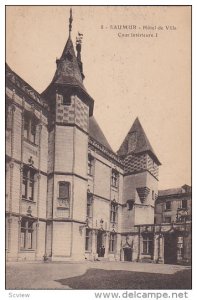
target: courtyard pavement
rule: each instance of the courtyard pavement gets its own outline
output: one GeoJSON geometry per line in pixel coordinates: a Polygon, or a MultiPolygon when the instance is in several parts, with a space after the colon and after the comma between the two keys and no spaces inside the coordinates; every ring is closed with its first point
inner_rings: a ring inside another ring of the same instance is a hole
{"type": "Polygon", "coordinates": [[[90,262],[86,261],[84,262],[54,262],[50,263],[36,262],[8,262],[6,265],[6,289],[70,289],[70,287],[62,284],[56,280],[58,280],[79,276],[84,274],[87,270],[91,269],[114,270],[118,270],[136,272],[144,272],[156,274],[174,274],[179,271],[183,270],[190,269],[190,267],[175,265],[158,264],[148,263],[122,262],[90,262]]]}

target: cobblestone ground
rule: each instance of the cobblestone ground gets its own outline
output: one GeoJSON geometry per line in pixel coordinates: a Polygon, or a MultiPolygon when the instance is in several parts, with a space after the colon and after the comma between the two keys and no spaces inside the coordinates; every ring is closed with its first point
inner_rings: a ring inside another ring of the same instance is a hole
{"type": "MultiPolygon", "coordinates": [[[[61,284],[61,280],[69,278],[83,275],[87,270],[92,269],[97,269],[108,270],[120,270],[125,271],[138,272],[158,274],[174,274],[179,271],[191,268],[187,267],[174,265],[163,265],[144,263],[113,262],[99,262],[69,263],[62,262],[56,263],[46,263],[24,262],[8,262],[6,268],[6,289],[69,289],[70,286],[61,284]]],[[[111,278],[113,282],[113,273],[110,273],[111,278]]]]}

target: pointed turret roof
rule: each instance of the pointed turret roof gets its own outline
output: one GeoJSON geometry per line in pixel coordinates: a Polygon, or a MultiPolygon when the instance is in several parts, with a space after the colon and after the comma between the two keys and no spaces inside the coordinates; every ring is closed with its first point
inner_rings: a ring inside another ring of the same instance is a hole
{"type": "Polygon", "coordinates": [[[70,37],[71,36],[69,36],[62,54],[60,59],[58,60],[57,61],[57,68],[54,76],[52,82],[56,84],[78,86],[84,90],[86,93],[86,90],[83,84],[82,76],[79,67],[75,53],[73,43],[70,37]]]}
{"type": "Polygon", "coordinates": [[[44,92],[42,93],[43,97],[50,99],[50,97],[58,87],[59,89],[69,88],[73,89],[79,93],[81,97],[89,106],[90,117],[93,112],[94,101],[88,93],[85,88],[83,82],[84,75],[80,69],[82,62],[77,59],[74,48],[73,43],[71,39],[72,20],[72,11],[70,11],[69,26],[69,36],[61,56],[61,58],[56,60],[57,66],[57,70],[56,68],[55,74],[51,82],[44,92]]]}
{"type": "Polygon", "coordinates": [[[146,152],[150,152],[149,153],[159,165],[161,164],[158,159],[150,143],[142,126],[138,118],[139,117],[137,117],[134,122],[123,142],[117,152],[119,156],[125,156],[129,153],[138,154],[146,152]]]}
{"type": "Polygon", "coordinates": [[[95,118],[94,117],[93,115],[91,118],[90,116],[89,123],[89,135],[98,142],[109,150],[112,151],[113,151],[106,138],[100,127],[97,122],[95,118]]]}

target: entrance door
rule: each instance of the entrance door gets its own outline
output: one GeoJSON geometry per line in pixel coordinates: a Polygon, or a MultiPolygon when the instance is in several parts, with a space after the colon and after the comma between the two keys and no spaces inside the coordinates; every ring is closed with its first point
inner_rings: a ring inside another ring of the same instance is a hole
{"type": "Polygon", "coordinates": [[[103,232],[101,231],[99,231],[97,235],[97,249],[98,257],[104,257],[104,252],[102,246],[104,245],[103,242],[103,232]]]}
{"type": "Polygon", "coordinates": [[[129,248],[125,248],[123,249],[124,251],[124,261],[132,261],[132,249],[128,247],[129,248]]]}
{"type": "Polygon", "coordinates": [[[164,239],[164,263],[167,264],[176,264],[177,262],[177,238],[175,234],[166,234],[164,239]]]}

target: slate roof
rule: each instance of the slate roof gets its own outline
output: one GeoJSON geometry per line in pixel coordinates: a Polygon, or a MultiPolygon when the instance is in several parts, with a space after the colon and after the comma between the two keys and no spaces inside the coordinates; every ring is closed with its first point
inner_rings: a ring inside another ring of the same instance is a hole
{"type": "Polygon", "coordinates": [[[57,59],[57,68],[54,76],[52,80],[52,81],[47,88],[43,91],[42,96],[47,99],[50,99],[50,96],[53,94],[52,91],[56,90],[56,86],[72,88],[79,91],[81,99],[83,99],[88,104],[89,108],[89,115],[91,116],[93,113],[94,101],[90,95],[88,93],[85,88],[83,84],[83,80],[82,76],[75,53],[73,43],[70,37],[70,35],[63,50],[63,51],[60,59],[57,59]]]}
{"type": "Polygon", "coordinates": [[[191,193],[191,187],[187,185],[183,185],[182,187],[174,188],[163,190],[159,190],[158,192],[158,196],[161,197],[165,196],[176,195],[186,193],[191,193]]]}
{"type": "Polygon", "coordinates": [[[91,137],[108,149],[108,150],[113,151],[106,138],[100,127],[94,117],[95,116],[93,116],[89,118],[89,133],[90,137],[91,137]]]}
{"type": "Polygon", "coordinates": [[[84,88],[82,77],[77,60],[74,49],[73,43],[70,37],[69,37],[65,46],[62,54],[60,59],[58,60],[57,61],[57,69],[53,78],[52,83],[62,84],[63,85],[67,84],[81,87],[84,91],[86,91],[85,86],[84,88]]]}
{"type": "Polygon", "coordinates": [[[158,159],[150,143],[142,126],[138,118],[137,117],[133,124],[123,142],[120,147],[118,151],[117,150],[118,155],[122,156],[126,156],[129,152],[132,152],[134,154],[139,154],[144,152],[148,152],[152,155],[155,160],[159,165],[161,164],[158,159]],[[128,146],[129,142],[133,143],[132,150],[130,150],[128,146]],[[132,134],[136,135],[135,136],[133,139],[132,134]]]}
{"type": "Polygon", "coordinates": [[[183,193],[182,188],[170,188],[172,189],[160,190],[158,192],[158,196],[166,196],[179,194],[183,193]]]}

